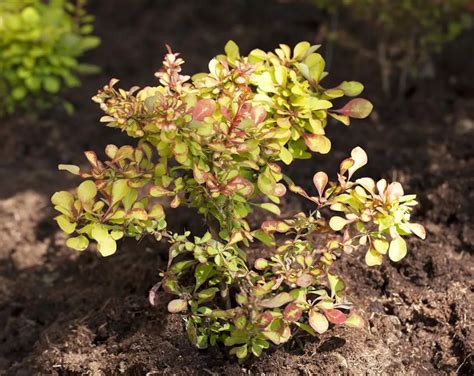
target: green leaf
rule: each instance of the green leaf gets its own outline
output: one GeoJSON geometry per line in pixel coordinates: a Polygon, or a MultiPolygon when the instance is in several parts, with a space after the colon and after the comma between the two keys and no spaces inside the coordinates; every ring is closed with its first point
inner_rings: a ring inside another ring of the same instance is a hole
{"type": "Polygon", "coordinates": [[[77,192],[79,200],[83,203],[85,203],[89,202],[94,199],[97,193],[97,188],[94,182],[90,180],[86,180],[79,185],[77,189],[77,192]]]}
{"type": "Polygon", "coordinates": [[[174,193],[160,186],[154,186],[149,189],[149,194],[153,197],[157,197],[170,196],[174,195],[174,193]]]}
{"type": "Polygon", "coordinates": [[[359,82],[355,81],[344,81],[337,87],[341,89],[342,89],[345,95],[348,96],[352,97],[357,96],[364,90],[364,86],[359,82]]]}
{"type": "Polygon", "coordinates": [[[289,165],[291,164],[293,160],[293,156],[287,148],[283,147],[282,147],[279,154],[280,159],[287,165],[289,165]]]}
{"type": "Polygon", "coordinates": [[[294,300],[292,296],[288,293],[287,292],[283,292],[273,297],[263,300],[258,304],[262,307],[271,308],[275,308],[280,307],[294,300]]]}
{"type": "Polygon", "coordinates": [[[21,16],[24,21],[31,26],[34,26],[40,19],[40,17],[36,9],[31,6],[24,8],[21,13],[21,16]]]}
{"type": "Polygon", "coordinates": [[[200,291],[199,290],[198,297],[201,302],[208,301],[214,299],[214,297],[219,290],[219,288],[217,287],[210,287],[210,288],[200,291]]]}
{"type": "Polygon", "coordinates": [[[363,319],[362,318],[362,317],[355,313],[351,313],[347,318],[345,322],[343,323],[347,326],[355,328],[363,328],[365,324],[363,319]]]}
{"type": "Polygon", "coordinates": [[[214,270],[212,265],[208,264],[200,264],[196,267],[195,274],[196,284],[194,290],[196,291],[202,284],[206,282],[211,275],[212,275],[214,270]]]}
{"type": "Polygon", "coordinates": [[[320,54],[316,53],[311,53],[305,60],[305,64],[308,66],[310,78],[315,81],[313,82],[319,83],[323,74],[325,66],[325,62],[323,58],[320,54]]]}
{"type": "Polygon", "coordinates": [[[256,83],[259,89],[263,91],[264,92],[275,92],[275,89],[273,81],[271,75],[268,71],[263,72],[263,73],[256,77],[256,83]]]}
{"type": "Polygon", "coordinates": [[[229,40],[226,44],[224,48],[226,54],[231,62],[232,62],[240,58],[240,54],[238,45],[233,41],[231,40],[229,40]]]}
{"type": "Polygon", "coordinates": [[[129,193],[130,189],[128,185],[128,180],[126,179],[120,179],[116,181],[115,181],[112,186],[112,205],[113,205],[121,200],[129,193]]]}
{"type": "Polygon", "coordinates": [[[268,195],[272,195],[274,192],[276,183],[275,179],[270,175],[272,174],[265,173],[261,173],[258,177],[257,181],[257,185],[259,189],[263,194],[268,195]]]}
{"type": "Polygon", "coordinates": [[[53,94],[57,93],[60,89],[60,80],[55,77],[50,77],[52,76],[48,77],[45,77],[43,80],[43,86],[46,91],[53,94]]]}
{"type": "Polygon", "coordinates": [[[276,215],[280,215],[281,213],[280,208],[276,205],[272,203],[264,203],[256,205],[259,206],[259,207],[272,213],[276,215]]]}
{"type": "Polygon", "coordinates": [[[274,238],[262,230],[256,230],[252,232],[252,236],[257,239],[259,240],[267,246],[271,246],[274,245],[274,238]]]}
{"type": "Polygon", "coordinates": [[[122,238],[124,236],[124,232],[119,230],[114,230],[112,231],[111,231],[110,235],[114,240],[118,240],[122,238]]]}
{"type": "Polygon", "coordinates": [[[244,344],[248,342],[249,338],[249,334],[247,331],[243,330],[237,330],[239,329],[232,331],[231,335],[224,340],[224,345],[227,346],[233,346],[236,344],[244,344]]]}
{"type": "Polygon", "coordinates": [[[242,359],[246,358],[248,354],[248,346],[249,345],[245,344],[244,345],[237,347],[232,348],[229,353],[232,354],[234,354],[238,357],[236,358],[242,359]]]}
{"type": "Polygon", "coordinates": [[[345,285],[342,279],[335,275],[330,273],[327,273],[328,280],[330,285],[331,293],[332,297],[340,295],[338,294],[343,291],[345,287],[345,285]]]}

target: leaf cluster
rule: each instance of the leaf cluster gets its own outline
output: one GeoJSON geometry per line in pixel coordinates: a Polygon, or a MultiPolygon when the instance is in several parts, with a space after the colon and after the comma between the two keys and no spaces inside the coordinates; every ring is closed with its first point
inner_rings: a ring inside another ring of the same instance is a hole
{"type": "MultiPolygon", "coordinates": [[[[85,51],[97,47],[100,41],[97,37],[91,35],[93,29],[92,25],[93,17],[85,12],[85,0],[74,1],[62,0],[3,0],[0,5],[0,114],[4,115],[12,112],[19,108],[25,109],[45,107],[52,104],[61,90],[66,87],[77,87],[80,83],[78,74],[95,72],[97,68],[91,65],[79,63],[79,59],[85,51]]],[[[72,107],[67,104],[66,109],[72,107]]]]}

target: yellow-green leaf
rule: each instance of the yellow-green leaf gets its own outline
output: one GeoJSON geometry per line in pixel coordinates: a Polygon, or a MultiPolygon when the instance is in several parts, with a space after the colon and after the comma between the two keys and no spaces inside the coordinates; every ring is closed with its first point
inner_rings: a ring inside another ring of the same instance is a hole
{"type": "Polygon", "coordinates": [[[322,135],[310,134],[307,133],[303,136],[305,143],[310,150],[314,152],[318,152],[322,154],[326,154],[330,151],[331,147],[331,143],[329,139],[326,137],[322,135]]]}
{"type": "Polygon", "coordinates": [[[120,179],[116,181],[115,181],[112,186],[112,205],[113,205],[121,200],[129,193],[130,189],[128,185],[128,180],[126,179],[120,179]]]}
{"type": "Polygon", "coordinates": [[[65,242],[68,247],[78,251],[82,251],[86,249],[89,245],[89,241],[85,236],[81,235],[79,236],[70,238],[65,242]]]}
{"type": "Polygon", "coordinates": [[[344,218],[337,216],[335,216],[330,219],[329,226],[335,231],[340,231],[348,222],[348,220],[344,218]]]}
{"type": "Polygon", "coordinates": [[[294,48],[293,54],[293,58],[297,60],[300,60],[304,58],[311,45],[310,44],[310,43],[306,41],[301,41],[303,42],[299,42],[294,48]]]}
{"type": "Polygon", "coordinates": [[[187,301],[183,299],[174,299],[169,302],[167,308],[168,308],[168,312],[173,313],[177,313],[182,312],[187,310],[187,301]]]}
{"type": "Polygon", "coordinates": [[[407,252],[407,248],[405,240],[400,236],[399,236],[392,240],[389,247],[389,257],[391,261],[397,262],[404,258],[406,256],[407,252]]]}
{"type": "Polygon", "coordinates": [[[258,206],[265,210],[266,210],[276,215],[280,215],[281,213],[280,208],[276,205],[272,203],[261,203],[263,204],[259,204],[258,206]]]}
{"type": "Polygon", "coordinates": [[[368,266],[370,266],[381,265],[383,260],[383,256],[374,249],[371,248],[366,252],[365,257],[365,261],[368,266]]]}
{"type": "Polygon", "coordinates": [[[115,253],[117,248],[116,241],[111,237],[113,236],[108,235],[108,236],[104,238],[99,242],[98,243],[97,248],[101,255],[105,257],[109,256],[115,253]]]}
{"type": "Polygon", "coordinates": [[[75,165],[65,164],[59,164],[58,166],[58,170],[62,170],[67,171],[75,175],[79,175],[80,173],[80,169],[79,167],[75,165]]]}
{"type": "Polygon", "coordinates": [[[52,197],[51,198],[51,202],[55,205],[70,209],[72,206],[74,202],[74,197],[70,192],[64,191],[61,191],[54,193],[52,197]]]}
{"type": "Polygon", "coordinates": [[[375,239],[373,242],[373,246],[378,253],[382,254],[386,254],[389,247],[389,242],[383,239],[375,239]]]}
{"type": "Polygon", "coordinates": [[[77,192],[79,200],[83,203],[85,203],[89,202],[94,199],[97,193],[97,188],[94,182],[90,180],[86,180],[79,185],[77,189],[77,192]]]}
{"type": "Polygon", "coordinates": [[[68,220],[65,215],[60,215],[56,217],[55,218],[55,219],[62,231],[64,231],[64,233],[69,234],[73,233],[77,225],[76,223],[73,223],[68,220]]]}
{"type": "Polygon", "coordinates": [[[327,331],[329,327],[329,323],[325,315],[312,309],[312,310],[309,311],[309,323],[310,325],[317,333],[322,334],[327,331]]]}
{"type": "Polygon", "coordinates": [[[226,54],[232,62],[240,58],[240,54],[238,45],[232,40],[229,40],[226,44],[224,48],[226,54]]]}

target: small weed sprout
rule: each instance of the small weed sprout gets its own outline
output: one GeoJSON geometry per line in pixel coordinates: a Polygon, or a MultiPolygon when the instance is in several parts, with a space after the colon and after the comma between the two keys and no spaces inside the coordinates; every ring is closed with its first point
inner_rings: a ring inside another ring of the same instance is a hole
{"type": "Polygon", "coordinates": [[[325,172],[314,174],[314,192],[307,193],[282,172],[279,162],[289,165],[296,159],[310,158],[312,152],[327,154],[332,145],[326,133],[329,117],[349,126],[351,118],[362,119],[370,114],[372,106],[368,100],[356,97],[363,91],[363,84],[347,80],[336,87],[326,88],[320,83],[326,75],[324,58],[307,42],[301,42],[292,49],[283,44],[272,53],[257,49],[242,57],[235,42],[229,41],[225,47],[225,55],[219,55],[209,62],[209,72],[191,77],[181,74],[182,58],[169,50],[157,75],[160,86],[117,90],[117,80],[112,80],[94,98],[106,115],[100,120],[138,140],[136,146],[107,146],[105,150],[108,160],[100,161],[92,150],[85,153],[92,168],[86,171],[72,165],[60,165],[60,170],[66,170],[85,179],[73,194],[66,191],[54,193],[52,201],[59,214],[55,221],[68,236],[67,245],[79,251],[85,250],[93,240],[103,257],[115,254],[117,247],[116,241],[125,236],[139,238],[147,234],[170,242],[168,265],[160,282],[149,293],[153,304],[158,287],[175,296],[168,304],[168,312],[185,314],[187,334],[194,345],[201,349],[221,343],[241,360],[252,354],[258,356],[272,344],[281,344],[302,333],[317,335],[326,331],[331,324],[362,328],[363,321],[343,294],[345,286],[343,280],[333,272],[332,266],[344,254],[364,252],[368,266],[380,265],[386,255],[393,261],[400,261],[407,253],[405,236],[412,234],[425,238],[423,226],[410,222],[410,212],[416,203],[414,195],[406,195],[398,182],[374,181],[369,178],[354,178],[354,174],[367,163],[367,154],[359,146],[342,162],[335,182],[330,182],[325,172]],[[201,237],[187,232],[179,235],[168,230],[162,203],[164,198],[169,198],[171,208],[182,206],[194,208],[205,218],[209,230],[201,237]],[[299,213],[292,218],[264,221],[259,229],[251,229],[246,219],[254,208],[261,208],[279,216],[281,199],[288,190],[315,204],[310,214],[299,213]],[[251,243],[260,241],[261,256],[250,264],[246,252],[251,243]],[[333,101],[344,96],[353,98],[340,108],[333,108],[333,101]]]}

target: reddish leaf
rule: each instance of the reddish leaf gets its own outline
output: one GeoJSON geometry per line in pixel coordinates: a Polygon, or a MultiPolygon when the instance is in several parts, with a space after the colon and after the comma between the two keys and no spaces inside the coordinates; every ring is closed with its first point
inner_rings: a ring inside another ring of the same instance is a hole
{"type": "Polygon", "coordinates": [[[267,113],[263,106],[256,106],[251,109],[251,117],[255,125],[257,125],[261,123],[265,120],[267,113]]]}
{"type": "Polygon", "coordinates": [[[347,319],[347,315],[340,311],[341,310],[333,309],[329,309],[324,311],[326,318],[327,316],[328,321],[334,324],[343,324],[347,319]]]}
{"type": "Polygon", "coordinates": [[[295,322],[299,320],[302,315],[302,310],[294,303],[289,303],[285,308],[283,312],[283,317],[287,320],[293,322],[295,322]]]}
{"type": "Polygon", "coordinates": [[[99,167],[99,162],[96,153],[93,151],[86,151],[84,153],[90,164],[95,168],[99,167]]]}
{"type": "Polygon", "coordinates": [[[396,182],[391,182],[393,183],[389,184],[386,190],[386,196],[390,202],[394,200],[397,200],[404,195],[404,191],[402,186],[400,183],[396,182]]]}
{"type": "Polygon", "coordinates": [[[311,274],[305,273],[298,277],[298,278],[296,282],[297,285],[304,288],[309,286],[314,282],[314,278],[311,274]]]}
{"type": "Polygon", "coordinates": [[[290,229],[290,228],[284,221],[272,220],[267,220],[269,221],[264,221],[261,226],[262,230],[269,233],[276,232],[284,233],[290,229]]]}
{"type": "Polygon", "coordinates": [[[286,193],[286,188],[283,184],[279,183],[278,182],[275,186],[274,190],[273,192],[275,196],[280,197],[284,196],[286,193]]]}
{"type": "Polygon", "coordinates": [[[228,108],[223,106],[221,108],[221,112],[225,118],[229,121],[231,120],[231,116],[228,108]]]}
{"type": "Polygon", "coordinates": [[[192,116],[194,120],[202,121],[203,120],[207,117],[211,116],[214,112],[216,108],[216,102],[210,99],[202,99],[197,102],[192,111],[192,116]]]}
{"type": "Polygon", "coordinates": [[[330,151],[331,147],[331,143],[329,139],[323,135],[319,135],[306,133],[303,136],[305,144],[310,150],[314,152],[318,152],[322,154],[326,154],[330,151]]]}
{"type": "Polygon", "coordinates": [[[318,192],[320,197],[322,197],[325,188],[328,182],[328,178],[327,174],[321,171],[315,174],[313,178],[313,182],[318,192]]]}
{"type": "Polygon", "coordinates": [[[237,192],[241,193],[243,196],[248,197],[252,195],[254,191],[254,187],[252,183],[248,180],[241,176],[237,176],[228,182],[222,190],[222,194],[229,196],[237,192]]]}
{"type": "Polygon", "coordinates": [[[361,119],[366,118],[372,111],[373,107],[372,103],[365,99],[361,98],[357,98],[350,101],[345,105],[342,108],[332,111],[340,114],[354,118],[361,119]]]}
{"type": "Polygon", "coordinates": [[[271,323],[273,320],[273,316],[270,312],[266,311],[257,316],[256,321],[256,325],[261,328],[264,328],[271,324],[271,323]]]}

